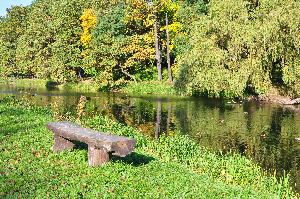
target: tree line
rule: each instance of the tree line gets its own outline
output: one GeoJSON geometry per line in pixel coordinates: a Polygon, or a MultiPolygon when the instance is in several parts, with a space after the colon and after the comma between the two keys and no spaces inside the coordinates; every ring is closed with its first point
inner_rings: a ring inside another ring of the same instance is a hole
{"type": "Polygon", "coordinates": [[[300,95],[300,2],[296,0],[154,0],[114,0],[110,1],[84,0],[60,0],[54,1],[36,0],[29,6],[14,6],[8,9],[7,16],[0,18],[0,74],[4,77],[32,78],[47,79],[60,83],[81,81],[87,79],[97,83],[101,89],[106,90],[121,87],[130,82],[137,82],[154,80],[174,82],[175,87],[179,93],[185,93],[193,95],[204,95],[216,97],[229,97],[242,96],[246,94],[264,94],[276,89],[291,95],[300,95]]]}

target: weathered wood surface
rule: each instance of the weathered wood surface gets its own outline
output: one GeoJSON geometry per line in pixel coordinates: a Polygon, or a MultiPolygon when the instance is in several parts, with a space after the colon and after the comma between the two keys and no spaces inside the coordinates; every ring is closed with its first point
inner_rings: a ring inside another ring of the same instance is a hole
{"type": "Polygon", "coordinates": [[[55,134],[68,139],[69,140],[75,140],[80,141],[92,146],[99,148],[104,148],[109,152],[113,152],[113,155],[123,157],[131,153],[134,149],[135,144],[135,140],[127,137],[121,136],[111,135],[103,133],[93,130],[85,128],[73,123],[69,122],[52,122],[47,124],[47,127],[55,133],[55,134]]]}
{"type": "Polygon", "coordinates": [[[122,136],[111,135],[103,133],[93,130],[85,128],[73,123],[69,122],[52,122],[47,124],[48,129],[52,130],[54,133],[54,140],[53,151],[58,152],[69,149],[73,149],[74,145],[73,141],[79,141],[88,144],[88,157],[90,166],[94,166],[101,165],[109,161],[109,152],[112,152],[112,154],[117,156],[124,157],[129,154],[133,151],[136,143],[134,139],[122,136]]]}
{"type": "Polygon", "coordinates": [[[69,140],[64,138],[60,136],[55,134],[54,137],[54,144],[52,148],[53,151],[58,152],[65,150],[68,150],[73,149],[75,144],[69,140]]]}
{"type": "Polygon", "coordinates": [[[88,158],[89,164],[90,166],[94,166],[101,165],[109,161],[109,155],[106,150],[106,149],[101,148],[99,149],[92,146],[88,146],[88,158]]]}

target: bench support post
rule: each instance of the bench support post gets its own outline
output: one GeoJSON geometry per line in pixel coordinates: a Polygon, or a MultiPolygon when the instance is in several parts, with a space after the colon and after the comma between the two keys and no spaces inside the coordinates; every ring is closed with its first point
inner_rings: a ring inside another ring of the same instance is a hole
{"type": "Polygon", "coordinates": [[[109,155],[105,148],[97,148],[93,146],[89,145],[88,148],[88,161],[90,166],[95,166],[102,165],[108,162],[109,160],[109,155]]]}
{"type": "Polygon", "coordinates": [[[54,144],[52,148],[53,151],[55,152],[59,152],[65,150],[70,150],[74,148],[74,143],[69,140],[64,138],[60,136],[55,134],[54,137],[54,144]]]}

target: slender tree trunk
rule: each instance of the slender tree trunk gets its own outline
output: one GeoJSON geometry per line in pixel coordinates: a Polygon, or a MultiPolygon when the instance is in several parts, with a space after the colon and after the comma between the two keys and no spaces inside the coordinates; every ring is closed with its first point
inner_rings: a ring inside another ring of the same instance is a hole
{"type": "Polygon", "coordinates": [[[172,78],[171,64],[170,61],[170,45],[169,47],[170,41],[169,37],[168,22],[168,16],[166,12],[166,27],[167,43],[167,57],[168,73],[168,78],[169,82],[172,82],[173,81],[172,78]]]}
{"type": "Polygon", "coordinates": [[[155,48],[156,56],[155,56],[157,64],[158,80],[161,81],[162,79],[162,73],[161,69],[162,69],[161,65],[162,61],[161,55],[160,42],[159,44],[160,40],[159,28],[160,29],[158,22],[157,16],[157,12],[155,10],[154,15],[154,26],[155,42],[155,48]]]}
{"type": "Polygon", "coordinates": [[[160,135],[161,131],[161,117],[162,107],[162,103],[161,99],[158,99],[157,104],[157,108],[156,123],[155,138],[158,139],[160,135]]]}

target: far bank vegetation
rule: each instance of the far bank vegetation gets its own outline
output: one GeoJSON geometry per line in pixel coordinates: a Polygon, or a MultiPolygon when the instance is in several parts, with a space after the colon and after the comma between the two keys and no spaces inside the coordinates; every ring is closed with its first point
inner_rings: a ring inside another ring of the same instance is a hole
{"type": "Polygon", "coordinates": [[[182,0],[175,1],[169,0],[152,1],[138,0],[129,1],[61,0],[54,1],[36,0],[28,7],[16,6],[9,9],[7,16],[0,19],[0,74],[4,77],[31,78],[46,79],[60,83],[73,82],[79,82],[87,79],[97,85],[102,90],[110,90],[120,88],[131,82],[144,82],[156,80],[168,81],[173,84],[178,93],[216,97],[236,97],[248,95],[264,95],[275,91],[282,95],[296,97],[300,95],[300,2],[296,0],[182,0]]]}

